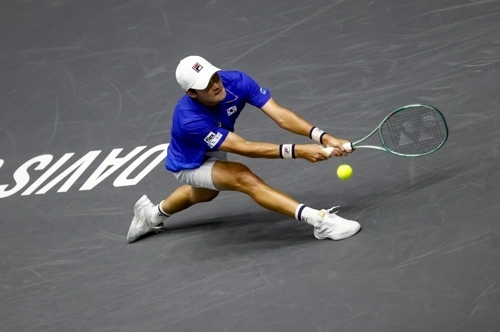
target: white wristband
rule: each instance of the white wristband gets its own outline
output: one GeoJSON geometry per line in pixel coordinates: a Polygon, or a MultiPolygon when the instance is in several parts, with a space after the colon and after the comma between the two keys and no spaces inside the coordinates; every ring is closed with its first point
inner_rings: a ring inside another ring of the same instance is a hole
{"type": "Polygon", "coordinates": [[[295,144],[281,144],[280,147],[280,157],[284,159],[288,159],[295,158],[295,144]]]}
{"type": "Polygon", "coordinates": [[[326,133],[322,130],[316,127],[312,127],[312,128],[310,132],[310,138],[317,142],[321,144],[323,144],[322,139],[323,137],[326,133]]]}

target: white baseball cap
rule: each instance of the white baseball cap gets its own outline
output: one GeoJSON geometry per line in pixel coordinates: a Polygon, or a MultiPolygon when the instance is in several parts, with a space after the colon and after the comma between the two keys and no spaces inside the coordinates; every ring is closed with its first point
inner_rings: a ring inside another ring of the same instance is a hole
{"type": "Polygon", "coordinates": [[[185,91],[190,89],[201,90],[205,89],[208,85],[210,80],[214,73],[215,73],[221,69],[214,66],[209,62],[203,58],[199,56],[189,56],[181,60],[176,70],[176,77],[177,81],[181,87],[185,91]]]}

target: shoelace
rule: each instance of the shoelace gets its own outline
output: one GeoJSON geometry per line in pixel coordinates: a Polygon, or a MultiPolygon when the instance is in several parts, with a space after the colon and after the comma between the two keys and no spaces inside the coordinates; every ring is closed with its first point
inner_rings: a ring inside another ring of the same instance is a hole
{"type": "MultiPolygon", "coordinates": [[[[338,211],[334,211],[335,209],[341,207],[339,206],[334,206],[334,207],[327,209],[326,210],[327,213],[331,215],[332,214],[337,214],[338,211]]],[[[319,222],[316,226],[315,224],[315,228],[319,229],[320,227],[321,229],[322,223],[323,222],[319,222]]]]}
{"type": "Polygon", "coordinates": [[[331,208],[326,210],[329,214],[336,214],[339,212],[337,211],[333,211],[336,209],[340,207],[341,206],[335,206],[331,208]]]}
{"type": "Polygon", "coordinates": [[[165,230],[163,228],[164,224],[163,222],[159,224],[158,225],[153,227],[155,234],[159,233],[160,232],[164,232],[165,230]]]}

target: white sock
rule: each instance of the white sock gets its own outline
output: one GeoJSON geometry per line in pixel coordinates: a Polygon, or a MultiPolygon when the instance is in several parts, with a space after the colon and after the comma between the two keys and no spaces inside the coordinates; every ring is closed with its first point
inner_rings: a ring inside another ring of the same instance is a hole
{"type": "Polygon", "coordinates": [[[313,226],[317,226],[320,222],[318,213],[321,211],[314,209],[313,209],[303,204],[299,204],[296,209],[295,214],[295,218],[300,221],[305,222],[313,226]]]}
{"type": "Polygon", "coordinates": [[[171,214],[169,214],[163,211],[164,210],[160,207],[163,201],[161,202],[153,208],[151,215],[151,220],[152,224],[156,226],[157,225],[163,222],[166,218],[171,216],[171,214]]]}

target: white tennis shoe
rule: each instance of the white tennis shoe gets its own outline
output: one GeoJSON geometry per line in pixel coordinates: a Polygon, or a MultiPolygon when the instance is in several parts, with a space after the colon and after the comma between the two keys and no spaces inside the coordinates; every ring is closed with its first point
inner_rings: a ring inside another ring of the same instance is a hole
{"type": "Polygon", "coordinates": [[[314,234],[317,239],[324,239],[329,238],[333,240],[341,240],[350,237],[354,235],[360,230],[361,226],[358,222],[342,218],[343,217],[338,216],[334,210],[337,206],[327,210],[321,210],[324,214],[322,220],[319,220],[318,225],[314,227],[314,234]]]}
{"type": "Polygon", "coordinates": [[[143,195],[136,203],[134,207],[134,217],[130,226],[127,236],[127,242],[132,243],[140,237],[148,233],[153,231],[157,232],[162,231],[163,222],[157,225],[152,225],[150,217],[152,210],[156,207],[151,202],[146,195],[143,195]]]}

